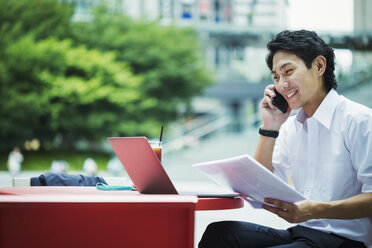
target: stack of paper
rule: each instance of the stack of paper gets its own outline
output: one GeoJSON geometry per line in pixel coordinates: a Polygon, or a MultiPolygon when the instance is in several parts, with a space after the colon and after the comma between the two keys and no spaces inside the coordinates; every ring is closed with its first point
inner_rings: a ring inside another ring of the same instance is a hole
{"type": "Polygon", "coordinates": [[[248,155],[241,155],[243,156],[234,157],[221,160],[213,161],[202,163],[193,164],[193,166],[204,173],[218,184],[228,187],[235,192],[247,197],[247,201],[254,207],[260,207],[264,201],[265,198],[272,198],[281,200],[292,203],[306,199],[305,197],[259,163],[254,159],[248,155]]]}

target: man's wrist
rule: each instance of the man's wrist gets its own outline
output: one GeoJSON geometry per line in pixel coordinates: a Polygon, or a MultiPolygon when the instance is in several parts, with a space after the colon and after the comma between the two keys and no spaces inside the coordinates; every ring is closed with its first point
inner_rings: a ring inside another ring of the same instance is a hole
{"type": "Polygon", "coordinates": [[[265,130],[275,131],[279,131],[279,130],[281,126],[281,124],[277,125],[279,124],[275,124],[271,122],[267,123],[268,122],[263,122],[261,126],[259,127],[265,130]]]}
{"type": "Polygon", "coordinates": [[[261,127],[259,129],[259,134],[266,137],[277,138],[279,134],[279,131],[275,130],[267,130],[261,127]]]}

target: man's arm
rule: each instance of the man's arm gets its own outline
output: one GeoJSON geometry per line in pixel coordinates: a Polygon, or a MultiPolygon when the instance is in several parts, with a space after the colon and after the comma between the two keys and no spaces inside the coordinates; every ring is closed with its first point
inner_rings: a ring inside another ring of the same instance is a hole
{"type": "MultiPolygon", "coordinates": [[[[264,93],[264,97],[260,103],[260,111],[262,122],[263,123],[261,127],[262,129],[272,131],[278,131],[283,123],[286,121],[290,114],[290,110],[284,114],[273,105],[271,101],[271,97],[275,96],[274,89],[274,85],[268,85],[265,89],[264,93]]],[[[268,169],[273,172],[272,162],[272,158],[275,142],[275,138],[260,135],[260,138],[256,150],[254,157],[257,161],[263,165],[268,169]]]]}
{"type": "Polygon", "coordinates": [[[255,152],[254,157],[257,161],[263,165],[269,170],[273,173],[272,160],[273,151],[276,139],[271,137],[267,137],[260,135],[260,138],[255,152]]]}
{"type": "Polygon", "coordinates": [[[327,202],[323,202],[318,204],[318,210],[314,213],[320,218],[343,219],[354,219],[367,217],[372,215],[372,193],[362,193],[346,199],[342,200],[327,202]]]}
{"type": "Polygon", "coordinates": [[[265,202],[275,206],[275,207],[264,204],[261,206],[265,209],[275,214],[291,223],[298,223],[313,219],[318,219],[322,218],[331,219],[357,219],[372,216],[372,193],[362,193],[346,199],[327,202],[318,202],[307,200],[293,204],[274,199],[265,199],[265,202]]]}

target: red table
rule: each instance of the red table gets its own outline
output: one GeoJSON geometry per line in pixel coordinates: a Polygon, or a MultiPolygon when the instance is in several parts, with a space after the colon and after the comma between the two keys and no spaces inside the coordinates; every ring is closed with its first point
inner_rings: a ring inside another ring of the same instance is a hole
{"type": "Polygon", "coordinates": [[[144,195],[134,191],[101,191],[93,187],[16,187],[12,188],[0,188],[0,247],[129,247],[164,247],[191,248],[194,244],[194,222],[195,210],[214,210],[239,208],[243,206],[243,200],[239,198],[207,198],[199,199],[195,196],[167,195],[144,195]]]}

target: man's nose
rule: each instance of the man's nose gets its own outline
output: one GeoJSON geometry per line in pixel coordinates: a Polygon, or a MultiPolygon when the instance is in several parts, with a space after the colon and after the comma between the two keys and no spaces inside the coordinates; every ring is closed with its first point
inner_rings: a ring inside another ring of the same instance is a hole
{"type": "Polygon", "coordinates": [[[278,87],[281,88],[279,89],[283,91],[287,89],[288,85],[288,84],[287,80],[280,79],[279,83],[278,81],[278,87]]]}

